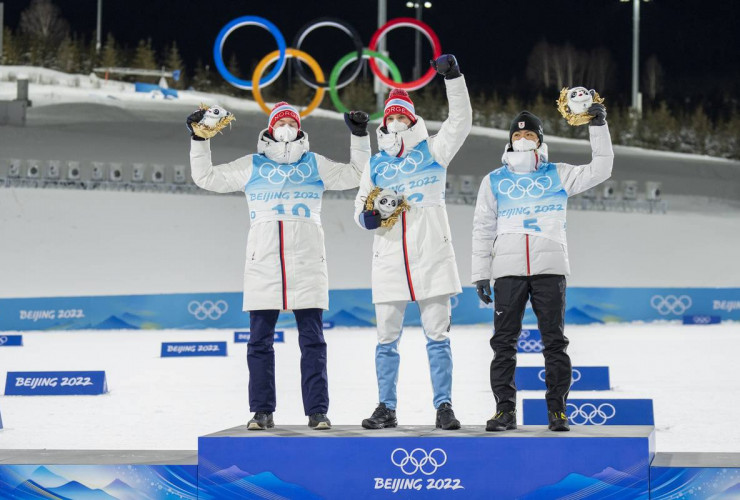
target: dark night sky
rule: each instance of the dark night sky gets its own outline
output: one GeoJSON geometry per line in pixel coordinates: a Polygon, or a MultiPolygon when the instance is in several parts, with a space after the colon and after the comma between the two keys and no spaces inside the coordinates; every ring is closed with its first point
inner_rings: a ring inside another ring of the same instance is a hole
{"type": "MultiPolygon", "coordinates": [[[[481,89],[491,86],[505,91],[524,81],[527,58],[533,45],[543,39],[559,44],[568,42],[581,49],[603,46],[610,50],[617,65],[613,89],[626,93],[629,88],[631,71],[632,4],[613,0],[585,0],[471,1],[433,0],[433,8],[424,10],[424,19],[439,34],[444,52],[455,53],[470,84],[481,89]]],[[[104,0],[103,33],[111,31],[117,40],[133,48],[139,39],[151,37],[156,48],[160,48],[172,40],[177,40],[187,64],[192,65],[199,57],[210,63],[214,37],[225,23],[241,15],[260,15],[273,21],[283,32],[289,45],[297,31],[307,22],[321,16],[340,17],[355,25],[367,46],[377,23],[377,3],[373,0],[333,0],[316,2],[289,0],[270,1],[220,0],[104,0]]],[[[737,21],[740,17],[740,3],[733,0],[653,0],[642,4],[641,52],[643,60],[651,54],[656,54],[674,91],[697,93],[720,86],[727,93],[740,91],[740,39],[737,21]]],[[[241,67],[248,67],[275,47],[267,32],[254,28],[241,28],[226,43],[225,52],[237,51],[241,67]]],[[[351,42],[337,31],[326,29],[311,35],[304,46],[329,71],[336,60],[352,48],[351,42]]],[[[75,32],[89,34],[95,29],[96,0],[56,0],[75,32]]],[[[391,56],[400,66],[405,78],[409,77],[413,51],[412,30],[398,29],[388,37],[391,56]]],[[[5,0],[6,25],[16,27],[21,12],[31,0],[5,0]]],[[[413,10],[406,7],[405,0],[388,0],[388,18],[413,15],[413,10]]],[[[432,54],[424,40],[425,55],[432,54]]]]}

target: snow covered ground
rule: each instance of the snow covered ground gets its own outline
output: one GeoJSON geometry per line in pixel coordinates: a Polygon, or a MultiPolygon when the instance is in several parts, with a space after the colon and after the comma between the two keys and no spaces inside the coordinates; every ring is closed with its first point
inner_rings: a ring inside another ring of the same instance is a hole
{"type": "MultiPolygon", "coordinates": [[[[0,348],[0,376],[4,381],[6,371],[39,370],[106,370],[110,393],[102,396],[0,397],[0,409],[5,429],[0,430],[0,447],[7,449],[39,448],[56,449],[197,449],[197,436],[245,423],[248,418],[246,344],[234,344],[232,331],[207,330],[203,331],[133,331],[33,332],[24,334],[24,347],[0,348]],[[161,341],[229,340],[228,358],[159,358],[161,341]]],[[[571,393],[571,397],[654,398],[658,450],[662,452],[693,451],[738,452],[740,429],[736,422],[740,407],[740,378],[737,374],[736,352],[740,351],[740,325],[697,326],[666,324],[567,326],[574,365],[609,365],[613,391],[571,393]]],[[[330,417],[335,424],[357,425],[372,412],[377,401],[373,359],[375,335],[372,329],[336,329],[325,332],[329,347],[330,417]]],[[[489,327],[453,327],[454,385],[453,402],[458,416],[465,425],[483,425],[495,408],[489,387],[489,327]]],[[[434,415],[423,336],[419,328],[408,328],[403,336],[398,410],[399,424],[433,425],[434,415]]],[[[305,424],[301,403],[297,331],[287,330],[285,344],[276,344],[276,366],[278,393],[277,425],[305,424]]],[[[541,366],[541,354],[519,355],[519,366],[541,366]]],[[[545,397],[542,392],[520,392],[520,398],[545,397]]]]}

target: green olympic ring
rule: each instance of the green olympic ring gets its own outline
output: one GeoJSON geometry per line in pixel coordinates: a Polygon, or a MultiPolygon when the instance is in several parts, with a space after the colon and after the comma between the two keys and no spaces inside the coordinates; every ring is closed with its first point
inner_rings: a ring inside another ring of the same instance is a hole
{"type": "MultiPolygon", "coordinates": [[[[331,99],[336,109],[340,112],[346,113],[350,110],[341,102],[338,92],[337,83],[342,72],[349,64],[357,59],[357,51],[352,51],[341,58],[334,67],[331,72],[328,85],[331,99]]],[[[380,59],[388,68],[394,81],[397,82],[402,82],[402,78],[399,69],[389,57],[381,53],[364,48],[362,52],[362,58],[367,59],[374,57],[380,59]]],[[[370,120],[374,120],[382,117],[385,111],[381,110],[370,115],[370,120]]]]}

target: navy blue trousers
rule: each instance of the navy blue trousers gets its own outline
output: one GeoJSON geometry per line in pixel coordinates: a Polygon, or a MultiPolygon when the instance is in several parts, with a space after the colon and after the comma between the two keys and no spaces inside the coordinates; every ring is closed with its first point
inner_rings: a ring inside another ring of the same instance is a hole
{"type": "MultiPolygon", "coordinates": [[[[293,311],[297,324],[301,354],[301,377],[303,404],[306,416],[316,413],[327,413],[329,406],[326,345],[323,334],[323,309],[301,309],[293,311]]],[[[276,408],[275,363],[273,343],[275,328],[280,310],[257,310],[250,312],[250,338],[248,343],[247,358],[250,377],[249,382],[249,394],[250,412],[274,412],[276,408]]]]}

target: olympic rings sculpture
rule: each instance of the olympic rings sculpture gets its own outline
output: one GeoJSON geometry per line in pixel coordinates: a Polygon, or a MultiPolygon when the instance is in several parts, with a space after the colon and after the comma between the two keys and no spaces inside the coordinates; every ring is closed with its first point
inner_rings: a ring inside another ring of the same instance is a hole
{"type": "MultiPolygon", "coordinates": [[[[397,18],[389,21],[373,34],[369,47],[365,48],[356,29],[345,21],[333,18],[319,18],[303,26],[295,36],[292,47],[288,47],[281,31],[270,21],[258,16],[242,16],[227,23],[217,35],[213,49],[213,56],[217,70],[226,81],[237,88],[252,91],[255,100],[267,115],[270,111],[259,90],[275,82],[283,72],[290,57],[295,60],[296,73],[301,81],[316,91],[312,100],[299,114],[305,118],[320,105],[328,88],[335,108],[342,113],[348,111],[339,98],[338,91],[356,79],[361,72],[363,59],[368,59],[371,72],[386,86],[400,88],[410,91],[420,89],[432,81],[437,71],[430,67],[419,79],[409,82],[403,82],[397,67],[389,57],[377,51],[380,40],[392,30],[405,27],[414,29],[422,33],[432,45],[434,59],[442,55],[441,45],[435,32],[425,22],[412,18],[397,18]],[[230,73],[223,60],[223,48],[227,38],[237,29],[246,26],[255,26],[267,30],[275,40],[278,49],[266,55],[255,68],[251,80],[243,80],[230,73]],[[308,35],[317,29],[326,27],[338,29],[349,36],[356,49],[342,57],[331,70],[328,82],[322,69],[315,59],[300,49],[308,35]],[[390,78],[383,73],[377,65],[378,60],[390,71],[390,78]],[[354,69],[342,79],[341,74],[351,63],[355,63],[354,69]],[[312,71],[312,77],[298,61],[304,61],[312,71]],[[272,63],[273,67],[265,76],[266,70],[272,63]]],[[[370,115],[373,120],[383,115],[381,110],[370,115]]]]}

